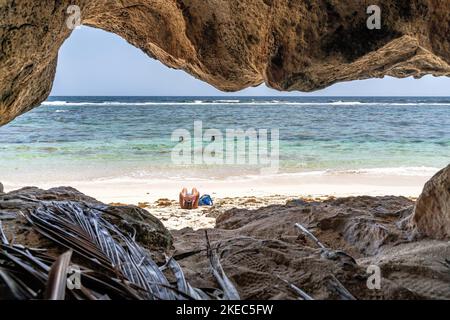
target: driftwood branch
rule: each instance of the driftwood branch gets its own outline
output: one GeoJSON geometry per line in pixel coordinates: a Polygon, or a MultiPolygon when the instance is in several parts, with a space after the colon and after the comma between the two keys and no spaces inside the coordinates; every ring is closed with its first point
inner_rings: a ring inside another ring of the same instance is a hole
{"type": "Polygon", "coordinates": [[[286,280],[281,278],[281,277],[277,275],[277,279],[278,278],[285,283],[295,292],[304,300],[314,300],[312,297],[292,283],[286,280]]]}
{"type": "Polygon", "coordinates": [[[344,300],[357,300],[341,282],[333,275],[331,275],[331,279],[329,282],[330,285],[339,296],[344,300]]]}
{"type": "Polygon", "coordinates": [[[302,225],[298,223],[296,223],[295,226],[299,229],[305,234],[314,242],[315,242],[317,246],[323,249],[327,249],[310,231],[302,225]]]}
{"type": "Polygon", "coordinates": [[[218,249],[212,250],[207,231],[205,229],[205,234],[207,249],[207,253],[210,263],[214,276],[221,287],[224,293],[225,299],[232,300],[240,300],[240,297],[238,291],[230,280],[226,275],[223,269],[216,251],[218,249]]]}
{"type": "MultiPolygon", "coordinates": [[[[334,275],[331,275],[331,279],[329,282],[330,287],[334,291],[344,300],[357,300],[334,275]]],[[[317,237],[314,236],[307,228],[300,224],[296,222],[295,226],[299,229],[305,234],[320,248],[324,251],[325,257],[330,258],[334,252],[332,251],[320,242],[317,237]]],[[[351,256],[348,255],[344,252],[341,253],[344,254],[354,260],[351,256]]],[[[355,263],[356,265],[356,260],[355,263]]]]}
{"type": "Polygon", "coordinates": [[[0,239],[2,243],[8,245],[9,243],[9,242],[4,232],[2,225],[2,221],[0,219],[0,239]]]}
{"type": "Polygon", "coordinates": [[[68,270],[71,260],[72,255],[72,251],[70,250],[60,256],[52,266],[50,270],[48,278],[46,291],[45,298],[49,300],[65,300],[67,281],[68,270]]]}

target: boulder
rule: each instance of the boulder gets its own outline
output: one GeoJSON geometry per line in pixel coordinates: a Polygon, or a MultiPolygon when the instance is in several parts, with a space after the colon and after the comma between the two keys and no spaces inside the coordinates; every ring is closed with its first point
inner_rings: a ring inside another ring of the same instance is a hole
{"type": "Polygon", "coordinates": [[[96,208],[101,210],[105,219],[119,227],[123,232],[135,237],[136,241],[144,247],[153,251],[166,251],[172,246],[172,237],[170,233],[158,219],[153,216],[147,211],[135,206],[113,206],[104,204],[91,197],[87,196],[73,188],[67,187],[62,187],[45,190],[33,187],[29,187],[18,190],[9,193],[0,195],[0,218],[5,217],[4,227],[7,234],[10,234],[16,238],[19,237],[22,245],[38,246],[43,239],[28,228],[25,222],[21,217],[21,213],[31,212],[38,207],[47,203],[62,203],[71,202],[82,208],[96,208]]]}
{"type": "Polygon", "coordinates": [[[450,239],[450,165],[440,171],[426,183],[422,193],[416,203],[413,215],[411,221],[413,228],[421,235],[435,239],[450,239]]]}
{"type": "MultiPolygon", "coordinates": [[[[272,205],[255,209],[230,209],[218,216],[216,228],[207,230],[213,249],[217,247],[223,268],[237,288],[243,299],[298,299],[298,295],[286,283],[293,284],[316,299],[343,299],[343,286],[357,299],[450,299],[449,285],[450,281],[450,241],[411,238],[409,229],[398,229],[397,222],[412,214],[414,201],[403,197],[385,196],[381,197],[355,197],[332,199],[314,202],[297,199],[282,205],[272,205]],[[371,290],[366,282],[376,266],[380,267],[381,285],[380,290],[371,290]],[[294,226],[300,223],[318,238],[327,250],[320,249],[317,244],[294,226]]],[[[173,231],[174,237],[175,258],[185,271],[187,279],[196,287],[213,287],[217,284],[211,274],[205,249],[205,230],[186,229],[173,231]]]]}

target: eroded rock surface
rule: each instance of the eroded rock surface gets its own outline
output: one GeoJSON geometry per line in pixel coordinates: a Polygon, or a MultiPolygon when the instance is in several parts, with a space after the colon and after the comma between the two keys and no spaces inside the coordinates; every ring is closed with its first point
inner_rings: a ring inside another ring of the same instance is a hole
{"type": "Polygon", "coordinates": [[[0,126],[41,103],[49,94],[55,74],[58,50],[71,31],[65,22],[74,15],[67,14],[68,5],[78,5],[81,10],[81,23],[118,34],[130,43],[170,67],[183,70],[223,90],[232,91],[265,83],[276,89],[309,91],[326,87],[337,82],[386,76],[403,77],[411,76],[420,77],[424,75],[450,76],[450,2],[438,0],[385,0],[377,2],[381,8],[382,25],[380,30],[368,30],[366,22],[369,16],[366,12],[371,0],[322,0],[300,1],[265,0],[124,0],[120,1],[100,0],[62,0],[58,1],[12,0],[0,0],[0,126]]]}
{"type": "Polygon", "coordinates": [[[431,180],[427,182],[421,195],[417,201],[412,219],[413,226],[419,234],[436,239],[450,239],[450,165],[438,172],[431,180]]]}
{"type": "MultiPolygon", "coordinates": [[[[242,209],[229,210],[218,216],[216,228],[196,231],[185,229],[169,233],[160,222],[143,209],[130,206],[107,206],[71,188],[56,188],[45,191],[35,188],[26,188],[0,196],[0,220],[8,242],[36,249],[45,249],[46,253],[56,258],[66,250],[59,243],[40,235],[21,214],[34,211],[41,206],[49,207],[74,202],[77,209],[87,213],[94,209],[102,212],[103,217],[127,234],[136,234],[136,240],[151,252],[160,265],[164,265],[163,253],[172,255],[181,266],[188,281],[196,287],[207,291],[219,286],[213,275],[207,256],[205,230],[210,240],[211,247],[218,250],[220,260],[227,275],[235,285],[242,299],[299,299],[298,295],[289,284],[300,288],[315,299],[450,299],[450,245],[448,241],[411,238],[409,229],[399,227],[398,222],[413,214],[414,201],[400,197],[355,197],[314,201],[297,200],[289,201],[284,205],[272,205],[254,210],[242,209]],[[366,271],[369,265],[377,265],[381,271],[381,286],[379,290],[370,289],[367,284],[370,274],[366,271]],[[300,223],[314,234],[327,249],[322,249],[296,228],[295,223],[300,223]]],[[[75,262],[81,258],[75,255],[75,262]]]]}
{"type": "MultiPolygon", "coordinates": [[[[305,201],[301,199],[288,202],[284,205],[273,205],[254,210],[242,209],[232,209],[218,216],[216,228],[207,230],[213,247],[218,247],[225,271],[237,286],[242,298],[247,299],[295,299],[299,297],[281,279],[288,281],[317,299],[343,299],[341,283],[356,299],[450,299],[450,242],[427,239],[418,240],[411,237],[411,231],[398,223],[412,214],[415,202],[402,197],[349,197],[316,202],[305,201]],[[371,264],[381,268],[381,290],[370,290],[367,285],[368,276],[367,269],[371,264]],[[310,230],[330,251],[327,255],[313,242],[296,228],[294,223],[299,223],[310,230]]],[[[187,278],[195,285],[201,287],[214,287],[214,280],[209,270],[205,251],[205,230],[194,231],[190,229],[174,231],[175,257],[185,270],[187,278]]]]}

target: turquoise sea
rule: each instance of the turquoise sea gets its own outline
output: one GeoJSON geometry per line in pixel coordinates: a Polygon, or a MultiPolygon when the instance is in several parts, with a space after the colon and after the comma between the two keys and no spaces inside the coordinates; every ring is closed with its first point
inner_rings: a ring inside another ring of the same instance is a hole
{"type": "Polygon", "coordinates": [[[347,172],[356,174],[362,172],[387,172],[411,175],[429,174],[450,163],[450,97],[210,97],[51,97],[39,107],[21,116],[9,124],[0,128],[0,180],[15,183],[34,181],[102,179],[125,177],[140,178],[202,177],[206,179],[256,174],[255,167],[244,165],[208,165],[204,164],[176,165],[171,160],[171,152],[178,142],[171,140],[172,132],[177,129],[193,131],[194,121],[202,121],[204,130],[214,128],[223,132],[227,129],[278,129],[280,133],[279,147],[280,153],[280,173],[303,172],[347,172]]]}

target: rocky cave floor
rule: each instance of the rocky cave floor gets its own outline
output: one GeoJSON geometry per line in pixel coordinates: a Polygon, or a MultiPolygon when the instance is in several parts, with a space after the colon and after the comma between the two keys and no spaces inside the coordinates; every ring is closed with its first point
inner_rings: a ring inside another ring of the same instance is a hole
{"type": "MultiPolygon", "coordinates": [[[[406,224],[414,209],[414,202],[408,198],[387,196],[383,197],[355,197],[332,199],[321,201],[292,200],[283,205],[266,206],[255,210],[241,209],[231,209],[217,216],[216,228],[196,231],[188,228],[170,232],[160,222],[147,211],[133,206],[105,206],[104,217],[126,233],[135,232],[137,242],[150,251],[153,257],[161,266],[164,262],[164,255],[173,256],[182,267],[188,282],[199,288],[219,288],[212,274],[206,253],[205,230],[213,248],[217,248],[225,272],[235,285],[242,299],[299,299],[298,293],[289,285],[296,286],[315,299],[340,299],[352,297],[359,299],[450,299],[450,241],[419,238],[406,224]],[[381,289],[368,289],[367,280],[370,275],[367,271],[369,264],[381,267],[381,289]],[[297,222],[313,233],[327,249],[321,249],[294,226],[297,222]]],[[[43,201],[65,202],[70,201],[96,206],[103,204],[70,188],[57,188],[46,191],[35,188],[27,188],[0,195],[0,217],[5,235],[12,243],[34,248],[42,248],[55,255],[60,254],[64,249],[44,238],[27,223],[22,214],[34,209],[43,201]]]]}

